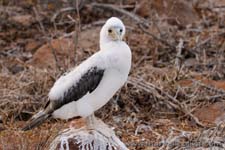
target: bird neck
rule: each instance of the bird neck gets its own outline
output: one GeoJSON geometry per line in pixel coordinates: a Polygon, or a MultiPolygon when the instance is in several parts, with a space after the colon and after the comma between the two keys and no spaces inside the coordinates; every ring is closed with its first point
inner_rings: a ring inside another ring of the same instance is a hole
{"type": "Polygon", "coordinates": [[[100,50],[102,50],[104,46],[105,45],[113,41],[105,37],[100,37],[100,44],[99,42],[100,46],[100,50]]]}
{"type": "Polygon", "coordinates": [[[122,42],[123,41],[117,40],[118,41],[109,40],[101,41],[100,39],[100,50],[105,50],[107,46],[107,49],[109,47],[113,47],[122,42]]]}

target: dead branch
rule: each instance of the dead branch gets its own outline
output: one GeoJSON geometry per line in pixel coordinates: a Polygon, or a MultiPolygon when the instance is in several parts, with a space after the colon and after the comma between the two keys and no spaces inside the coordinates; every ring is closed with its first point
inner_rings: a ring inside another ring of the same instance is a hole
{"type": "Polygon", "coordinates": [[[73,7],[66,7],[68,8],[63,8],[58,11],[52,16],[51,21],[51,22],[55,22],[56,18],[60,15],[59,14],[70,11],[74,11],[77,9],[73,7]]]}
{"type": "Polygon", "coordinates": [[[157,36],[150,32],[140,24],[139,25],[140,29],[146,34],[150,36],[154,39],[162,43],[163,44],[168,46],[172,49],[176,49],[176,46],[173,45],[167,41],[157,36]]]}
{"type": "Polygon", "coordinates": [[[81,30],[85,30],[93,27],[94,26],[102,26],[105,22],[105,20],[100,20],[93,22],[89,24],[85,25],[81,27],[81,30]]]}
{"type": "Polygon", "coordinates": [[[51,42],[52,38],[48,38],[45,28],[40,18],[40,16],[36,8],[34,7],[33,6],[33,10],[34,12],[36,17],[35,17],[39,24],[43,35],[46,36],[50,47],[55,60],[57,69],[60,71],[61,70],[60,67],[58,59],[56,53],[56,51],[53,47],[51,42]]]}
{"type": "Polygon", "coordinates": [[[182,38],[181,40],[180,38],[179,43],[177,47],[177,54],[175,60],[175,65],[178,71],[179,69],[180,71],[182,60],[182,54],[181,56],[184,42],[182,38]]]}
{"type": "Polygon", "coordinates": [[[146,27],[149,27],[149,22],[145,19],[137,15],[125,10],[125,9],[122,8],[116,5],[109,4],[99,3],[92,3],[91,6],[94,7],[106,9],[112,10],[118,12],[127,16],[131,19],[135,21],[138,24],[143,24],[145,28],[146,27]]]}
{"type": "Polygon", "coordinates": [[[223,95],[225,94],[225,91],[223,89],[219,89],[213,86],[214,85],[209,85],[205,84],[200,81],[196,80],[193,80],[194,83],[200,86],[201,86],[207,90],[213,92],[214,94],[218,94],[223,95]]]}
{"type": "Polygon", "coordinates": [[[79,5],[77,0],[76,2],[76,8],[77,18],[77,22],[75,28],[74,43],[75,43],[74,48],[74,63],[75,61],[74,65],[76,62],[76,52],[78,48],[78,43],[81,26],[80,19],[79,5]]]}
{"type": "Polygon", "coordinates": [[[179,78],[178,77],[182,67],[182,51],[184,42],[182,38],[181,40],[180,38],[179,43],[177,47],[177,54],[175,60],[175,66],[177,70],[175,80],[179,78]]]}
{"type": "Polygon", "coordinates": [[[35,18],[37,22],[38,22],[41,29],[43,35],[47,34],[46,33],[44,26],[41,20],[41,18],[36,8],[37,7],[33,7],[33,10],[35,14],[35,18]]]}
{"type": "MultiPolygon", "coordinates": [[[[198,125],[201,127],[206,127],[205,125],[200,122],[198,118],[193,115],[188,109],[187,105],[179,102],[178,100],[160,88],[148,82],[139,80],[135,78],[129,78],[128,82],[129,80],[131,84],[134,85],[140,85],[144,87],[142,89],[146,91],[146,89],[148,89],[147,91],[152,91],[152,89],[153,89],[159,92],[159,94],[160,92],[162,97],[163,95],[170,99],[172,101],[169,104],[174,108],[182,112],[187,116],[191,117],[196,123],[198,125]]],[[[164,97],[163,100],[165,101],[164,97]]],[[[166,102],[168,102],[167,100],[166,102]]]]}
{"type": "Polygon", "coordinates": [[[206,44],[215,38],[219,36],[225,36],[225,32],[220,32],[218,33],[217,33],[213,35],[201,42],[200,42],[194,47],[189,50],[190,52],[194,52],[199,53],[197,50],[197,49],[206,44]]]}
{"type": "Polygon", "coordinates": [[[58,11],[52,16],[50,20],[52,21],[50,22],[55,22],[56,18],[61,14],[67,12],[74,11],[79,12],[84,6],[86,2],[86,0],[78,0],[74,1],[75,3],[75,7],[71,7],[63,8],[58,11]]]}

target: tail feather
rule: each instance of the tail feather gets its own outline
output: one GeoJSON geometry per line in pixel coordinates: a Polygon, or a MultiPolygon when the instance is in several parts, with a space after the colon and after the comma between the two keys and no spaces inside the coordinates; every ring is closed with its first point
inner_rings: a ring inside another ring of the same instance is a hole
{"type": "Polygon", "coordinates": [[[32,118],[26,126],[21,129],[22,131],[26,131],[31,129],[37,126],[38,126],[51,116],[51,115],[46,113],[43,111],[42,111],[38,113],[32,117],[32,118]]]}

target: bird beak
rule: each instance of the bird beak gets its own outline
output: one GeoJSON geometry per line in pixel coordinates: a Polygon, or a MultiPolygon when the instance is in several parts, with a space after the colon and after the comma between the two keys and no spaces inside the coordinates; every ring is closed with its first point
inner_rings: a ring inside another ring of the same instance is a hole
{"type": "Polygon", "coordinates": [[[122,41],[122,35],[119,33],[117,33],[117,39],[121,41],[122,41]]]}
{"type": "Polygon", "coordinates": [[[118,40],[122,41],[123,37],[122,38],[122,33],[120,32],[120,28],[119,28],[117,29],[116,30],[116,36],[117,40],[118,40]]]}
{"type": "Polygon", "coordinates": [[[123,37],[121,32],[120,31],[121,28],[112,28],[111,38],[112,36],[113,40],[117,40],[122,41],[123,37]]]}

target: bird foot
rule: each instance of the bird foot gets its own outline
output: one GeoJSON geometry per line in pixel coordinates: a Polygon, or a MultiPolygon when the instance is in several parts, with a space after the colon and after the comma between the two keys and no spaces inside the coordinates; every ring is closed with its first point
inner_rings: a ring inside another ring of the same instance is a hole
{"type": "Polygon", "coordinates": [[[112,129],[107,126],[109,125],[107,125],[99,119],[96,119],[94,123],[95,124],[87,124],[86,129],[93,132],[96,132],[107,138],[110,138],[113,134],[114,133],[112,129]]]}

